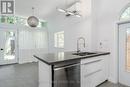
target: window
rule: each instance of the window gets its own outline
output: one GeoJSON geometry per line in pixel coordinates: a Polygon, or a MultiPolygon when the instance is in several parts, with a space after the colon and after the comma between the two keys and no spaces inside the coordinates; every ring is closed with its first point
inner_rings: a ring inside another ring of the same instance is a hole
{"type": "Polygon", "coordinates": [[[120,18],[120,20],[129,20],[130,18],[130,6],[128,7],[127,7],[121,15],[120,18]]]}
{"type": "MultiPolygon", "coordinates": [[[[28,26],[27,22],[27,18],[22,17],[18,16],[0,16],[0,23],[13,24],[19,24],[23,25],[28,26]]],[[[39,25],[36,27],[43,28],[41,27],[46,27],[47,26],[47,22],[43,20],[40,20],[39,25]]]]}
{"type": "Polygon", "coordinates": [[[62,32],[58,32],[54,33],[54,37],[55,47],[60,48],[64,48],[64,31],[60,31],[62,32]]]}

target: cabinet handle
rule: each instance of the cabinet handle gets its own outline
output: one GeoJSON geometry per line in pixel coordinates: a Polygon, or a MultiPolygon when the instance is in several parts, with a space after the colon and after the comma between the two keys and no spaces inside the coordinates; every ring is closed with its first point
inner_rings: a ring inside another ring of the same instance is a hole
{"type": "Polygon", "coordinates": [[[76,63],[78,64],[69,65],[61,67],[57,67],[53,69],[56,71],[62,69],[63,69],[76,66],[80,66],[80,63],[76,63]]]}
{"type": "Polygon", "coordinates": [[[102,69],[100,69],[98,70],[93,72],[88,74],[89,75],[84,75],[84,77],[87,77],[96,73],[102,71],[102,69]]]}
{"type": "Polygon", "coordinates": [[[98,60],[97,60],[90,62],[82,64],[83,65],[85,65],[97,62],[101,61],[102,59],[98,60]]]}

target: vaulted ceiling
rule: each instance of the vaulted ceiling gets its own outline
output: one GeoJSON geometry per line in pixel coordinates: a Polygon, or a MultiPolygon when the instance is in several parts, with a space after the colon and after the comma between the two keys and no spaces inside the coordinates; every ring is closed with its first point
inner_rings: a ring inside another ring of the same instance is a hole
{"type": "Polygon", "coordinates": [[[67,6],[68,5],[74,2],[76,0],[15,0],[15,14],[18,15],[23,16],[27,16],[27,17],[31,15],[32,15],[32,9],[30,8],[35,7],[34,14],[40,18],[42,18],[43,19],[52,15],[57,11],[56,8],[57,7],[63,7],[63,9],[66,5],[66,1],[67,2],[67,6]]]}

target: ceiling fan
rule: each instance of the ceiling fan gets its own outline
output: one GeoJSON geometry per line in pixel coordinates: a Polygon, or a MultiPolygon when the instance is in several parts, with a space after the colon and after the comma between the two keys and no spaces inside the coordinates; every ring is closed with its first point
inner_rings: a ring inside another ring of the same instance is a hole
{"type": "Polygon", "coordinates": [[[70,5],[67,9],[57,8],[58,11],[64,13],[65,13],[65,14],[67,17],[72,16],[81,17],[81,15],[77,9],[81,8],[80,7],[81,2],[80,1],[76,1],[70,5]]]}

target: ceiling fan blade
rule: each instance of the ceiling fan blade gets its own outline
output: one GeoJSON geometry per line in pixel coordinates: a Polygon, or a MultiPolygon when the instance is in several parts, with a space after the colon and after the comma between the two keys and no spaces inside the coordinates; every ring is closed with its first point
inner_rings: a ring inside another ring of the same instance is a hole
{"type": "Polygon", "coordinates": [[[78,15],[74,15],[77,17],[81,17],[81,15],[77,14],[78,15]]]}
{"type": "Polygon", "coordinates": [[[81,16],[78,11],[75,12],[74,10],[73,13],[76,17],[81,17],[81,16]]]}
{"type": "Polygon", "coordinates": [[[59,8],[56,9],[59,11],[65,13],[66,11],[66,10],[59,8]]]}
{"type": "Polygon", "coordinates": [[[74,15],[74,13],[70,11],[67,11],[67,14],[74,15]]]}

